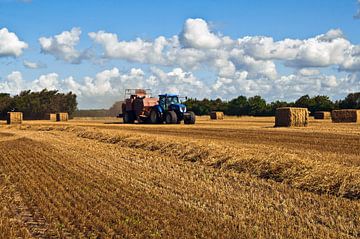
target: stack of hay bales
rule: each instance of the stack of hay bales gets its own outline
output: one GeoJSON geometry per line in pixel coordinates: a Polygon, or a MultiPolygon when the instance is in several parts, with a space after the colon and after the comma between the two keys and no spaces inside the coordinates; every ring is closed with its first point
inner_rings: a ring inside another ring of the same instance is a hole
{"type": "Polygon", "coordinates": [[[290,127],[294,126],[299,127],[304,127],[308,125],[309,113],[308,109],[306,108],[285,107],[281,107],[276,109],[275,122],[275,127],[290,127]]]}
{"type": "Polygon", "coordinates": [[[316,111],[314,114],[314,118],[317,119],[331,119],[331,113],[326,111],[316,111]]]}
{"type": "Polygon", "coordinates": [[[23,113],[21,112],[8,112],[7,115],[7,124],[21,124],[23,120],[23,113]]]}
{"type": "Polygon", "coordinates": [[[343,109],[341,110],[333,110],[331,113],[332,122],[337,123],[352,123],[350,122],[356,123],[360,123],[360,110],[352,109],[343,109]]]}
{"type": "Polygon", "coordinates": [[[222,119],[220,120],[224,119],[224,114],[223,112],[219,112],[213,111],[211,112],[210,113],[210,119],[216,120],[218,119],[222,119]]]}
{"type": "Polygon", "coordinates": [[[69,113],[63,113],[65,112],[61,113],[57,113],[56,116],[56,121],[68,121],[68,117],[69,119],[68,114],[69,113]]]}

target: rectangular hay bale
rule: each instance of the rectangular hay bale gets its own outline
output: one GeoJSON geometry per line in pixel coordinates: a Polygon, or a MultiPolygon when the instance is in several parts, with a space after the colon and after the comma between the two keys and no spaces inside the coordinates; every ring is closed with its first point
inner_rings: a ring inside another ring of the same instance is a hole
{"type": "Polygon", "coordinates": [[[275,120],[275,127],[304,127],[308,125],[309,113],[308,109],[306,108],[285,107],[281,107],[276,109],[275,120]]]}
{"type": "Polygon", "coordinates": [[[331,112],[325,111],[316,111],[314,114],[314,119],[331,119],[331,112]]]}
{"type": "Polygon", "coordinates": [[[21,112],[8,112],[7,115],[7,124],[21,124],[23,120],[23,113],[21,112]]]}
{"type": "Polygon", "coordinates": [[[54,113],[47,113],[45,116],[44,120],[45,118],[45,120],[56,121],[57,117],[56,115],[58,114],[54,113]]]}
{"type": "Polygon", "coordinates": [[[212,111],[211,113],[210,111],[210,119],[215,120],[222,119],[220,120],[224,119],[224,113],[222,112],[217,111],[216,113],[216,111],[212,111]]]}
{"type": "Polygon", "coordinates": [[[50,113],[49,116],[49,120],[52,121],[57,121],[57,114],[55,113],[50,113]]]}
{"type": "Polygon", "coordinates": [[[344,109],[340,110],[333,110],[331,113],[332,122],[335,123],[360,123],[360,110],[354,109],[344,109]]]}
{"type": "Polygon", "coordinates": [[[65,112],[61,113],[57,113],[56,116],[56,121],[68,121],[68,117],[69,119],[68,114],[69,113],[63,113],[65,112]]]}

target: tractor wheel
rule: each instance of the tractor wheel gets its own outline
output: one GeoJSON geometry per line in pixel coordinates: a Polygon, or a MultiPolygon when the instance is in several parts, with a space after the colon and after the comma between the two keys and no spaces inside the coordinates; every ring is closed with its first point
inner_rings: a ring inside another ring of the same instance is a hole
{"type": "Polygon", "coordinates": [[[173,111],[168,111],[166,114],[165,118],[166,124],[176,124],[178,120],[176,119],[178,118],[176,113],[173,111]]]}
{"type": "Polygon", "coordinates": [[[123,116],[123,122],[126,124],[130,124],[134,123],[135,120],[134,117],[133,113],[131,112],[126,111],[123,116]]]}
{"type": "Polygon", "coordinates": [[[159,124],[161,121],[159,113],[156,111],[158,110],[152,109],[150,113],[149,120],[150,123],[153,124],[159,124]]]}
{"type": "Polygon", "coordinates": [[[185,118],[184,121],[185,124],[195,124],[196,118],[195,113],[191,111],[187,112],[191,115],[190,116],[185,118]]]}

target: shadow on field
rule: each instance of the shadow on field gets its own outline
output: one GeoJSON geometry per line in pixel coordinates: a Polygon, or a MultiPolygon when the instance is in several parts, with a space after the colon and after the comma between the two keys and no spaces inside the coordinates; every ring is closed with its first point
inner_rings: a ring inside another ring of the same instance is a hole
{"type": "Polygon", "coordinates": [[[104,122],[104,124],[125,124],[122,122],[104,122]]]}

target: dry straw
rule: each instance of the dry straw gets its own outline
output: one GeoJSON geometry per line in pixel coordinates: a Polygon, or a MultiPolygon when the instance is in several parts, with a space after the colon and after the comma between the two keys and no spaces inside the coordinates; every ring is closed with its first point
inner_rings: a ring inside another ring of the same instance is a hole
{"type": "Polygon", "coordinates": [[[316,111],[314,114],[314,118],[317,119],[331,119],[331,112],[325,111],[316,111]]]}
{"type": "Polygon", "coordinates": [[[8,112],[7,117],[7,124],[21,124],[23,120],[23,113],[21,112],[8,112]]]}
{"type": "Polygon", "coordinates": [[[221,119],[221,120],[224,119],[224,113],[222,112],[213,111],[211,112],[210,113],[210,119],[214,120],[221,119]]]}
{"type": "Polygon", "coordinates": [[[356,123],[360,123],[360,110],[352,109],[344,109],[342,110],[334,110],[331,112],[332,122],[337,123],[352,123],[350,122],[356,123]]]}
{"type": "Polygon", "coordinates": [[[56,116],[56,121],[68,121],[68,117],[69,119],[68,114],[69,113],[57,113],[56,116]]]}
{"type": "Polygon", "coordinates": [[[275,122],[275,127],[292,127],[294,126],[299,127],[303,127],[308,125],[309,112],[307,108],[303,108],[285,107],[281,107],[283,108],[278,108],[276,109],[275,122]]]}
{"type": "Polygon", "coordinates": [[[57,118],[56,113],[49,113],[45,115],[45,120],[56,121],[57,118]]]}

